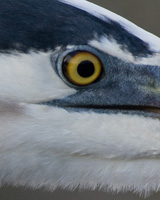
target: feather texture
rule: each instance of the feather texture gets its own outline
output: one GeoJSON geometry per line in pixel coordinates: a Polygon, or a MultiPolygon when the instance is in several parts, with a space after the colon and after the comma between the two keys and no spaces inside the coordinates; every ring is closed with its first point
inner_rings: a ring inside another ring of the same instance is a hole
{"type": "Polygon", "coordinates": [[[9,110],[0,116],[0,148],[1,152],[0,157],[0,184],[5,183],[17,185],[23,185],[34,188],[45,187],[46,189],[53,190],[58,187],[73,189],[77,187],[93,189],[97,188],[102,188],[107,191],[109,190],[116,191],[132,189],[137,192],[143,192],[147,193],[151,191],[158,191],[160,183],[159,171],[160,167],[159,159],[160,153],[159,147],[160,145],[160,124],[158,119],[153,119],[137,116],[130,116],[121,114],[115,115],[111,115],[82,112],[81,113],[73,112],[69,112],[60,108],[52,108],[47,106],[23,104],[16,107],[11,107],[11,109],[7,106],[9,110]]]}

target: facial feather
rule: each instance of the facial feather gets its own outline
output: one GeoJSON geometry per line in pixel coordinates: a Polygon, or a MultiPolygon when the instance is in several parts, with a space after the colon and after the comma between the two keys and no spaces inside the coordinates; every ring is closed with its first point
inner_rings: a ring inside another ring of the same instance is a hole
{"type": "Polygon", "coordinates": [[[42,52],[31,52],[27,54],[23,53],[14,52],[10,54],[0,54],[0,71],[1,69],[0,78],[0,97],[12,100],[12,101],[25,103],[26,102],[40,102],[44,100],[51,99],[62,98],[71,94],[75,93],[75,90],[67,86],[56,74],[51,64],[50,57],[53,53],[49,52],[44,53],[42,52]]]}
{"type": "MultiPolygon", "coordinates": [[[[129,78],[120,86],[133,86],[138,82],[145,86],[150,84],[154,88],[154,81],[158,79],[158,73],[152,65],[159,65],[160,39],[141,29],[124,19],[114,14],[85,1],[49,1],[49,5],[42,1],[30,1],[18,2],[16,7],[8,6],[5,0],[3,3],[5,10],[16,15],[1,16],[6,22],[3,27],[9,26],[5,29],[5,37],[13,41],[1,39],[1,43],[0,66],[0,160],[0,184],[10,184],[37,188],[44,187],[52,191],[58,187],[72,189],[77,187],[93,189],[98,188],[110,191],[133,190],[138,193],[156,191],[160,188],[160,165],[159,161],[160,153],[160,124],[158,118],[145,117],[141,115],[122,114],[120,110],[117,114],[95,112],[90,110],[88,106],[93,106],[90,101],[96,96],[95,90],[99,92],[98,102],[102,101],[103,91],[108,87],[112,95],[115,91],[107,86],[109,82],[101,81],[101,85],[97,86],[93,85],[89,87],[92,95],[84,89],[65,84],[57,72],[57,63],[53,61],[67,49],[72,50],[79,47],[93,50],[103,57],[106,69],[115,77],[110,79],[110,86],[120,88],[116,82],[116,77],[121,84],[122,74],[124,75],[124,66],[126,66],[125,77],[129,78]],[[83,110],[67,110],[65,106],[49,105],[41,105],[47,102],[62,99],[62,103],[68,95],[76,107],[76,99],[80,100],[82,89],[87,96],[85,100],[90,104],[86,106],[85,101],[77,106],[85,106],[83,110]],[[143,65],[143,75],[149,81],[141,80],[141,71],[134,73],[138,64],[143,65]],[[17,22],[17,28],[22,31],[12,32],[12,20],[17,22]],[[36,26],[29,26],[27,15],[36,26]],[[22,7],[27,9],[19,9],[17,17],[15,10],[22,7]],[[115,75],[116,70],[121,74],[115,75]],[[128,62],[134,64],[127,66],[128,62]],[[100,86],[104,89],[101,93],[100,86]],[[108,62],[111,70],[108,70],[108,62]],[[136,73],[136,78],[132,77],[136,73]],[[79,91],[79,96],[75,96],[79,91]],[[18,16],[22,17],[20,21],[18,16]]],[[[118,97],[117,93],[110,99],[110,103],[118,97]]],[[[122,98],[125,103],[128,96],[122,98]]],[[[14,4],[11,0],[9,5],[14,4]]],[[[102,76],[104,81],[105,72],[102,76]]],[[[110,97],[107,92],[106,98],[110,97]]]]}
{"type": "Polygon", "coordinates": [[[71,113],[61,108],[52,108],[47,106],[23,104],[19,106],[17,115],[14,108],[0,116],[0,148],[2,153],[0,155],[0,169],[1,173],[0,180],[1,185],[4,182],[9,184],[22,185],[29,187],[38,188],[42,186],[49,190],[53,190],[58,187],[72,189],[77,188],[75,187],[94,189],[97,187],[102,188],[106,191],[110,190],[114,191],[127,190],[133,190],[141,193],[144,189],[146,194],[153,190],[159,189],[159,168],[160,170],[159,158],[160,152],[159,147],[160,136],[159,132],[160,128],[159,120],[152,119],[138,116],[130,116],[121,114],[115,115],[97,114],[93,112],[88,113],[86,112],[79,113],[75,112],[71,113]]]}

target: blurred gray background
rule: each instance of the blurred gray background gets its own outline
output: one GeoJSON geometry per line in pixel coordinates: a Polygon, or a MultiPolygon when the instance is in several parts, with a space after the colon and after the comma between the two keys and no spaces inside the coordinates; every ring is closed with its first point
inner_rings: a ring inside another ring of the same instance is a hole
{"type": "Polygon", "coordinates": [[[160,37],[160,24],[159,26],[160,18],[160,0],[90,0],[90,1],[100,5],[107,8],[107,9],[112,11],[128,19],[136,24],[141,27],[147,30],[148,31],[153,33],[160,37]]]}
{"type": "MultiPolygon", "coordinates": [[[[105,7],[110,10],[126,18],[140,26],[145,29],[155,34],[160,37],[160,0],[93,0],[91,1],[105,7]]],[[[52,193],[47,192],[40,190],[35,191],[22,188],[14,188],[6,186],[0,189],[0,200],[143,200],[139,196],[132,193],[117,194],[106,194],[105,192],[89,191],[81,191],[70,192],[66,191],[58,190],[52,193]]],[[[160,193],[156,193],[147,198],[147,200],[160,200],[160,193]]]]}

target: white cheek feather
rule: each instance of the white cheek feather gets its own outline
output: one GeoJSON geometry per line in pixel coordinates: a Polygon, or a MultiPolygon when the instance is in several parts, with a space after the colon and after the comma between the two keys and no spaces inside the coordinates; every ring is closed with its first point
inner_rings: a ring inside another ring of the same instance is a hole
{"type": "Polygon", "coordinates": [[[77,187],[94,189],[98,187],[107,191],[133,190],[136,192],[147,194],[152,191],[157,191],[160,187],[160,164],[159,160],[160,150],[160,123],[158,119],[154,119],[137,116],[130,116],[122,114],[114,115],[100,114],[84,112],[80,113],[75,112],[69,113],[65,109],[36,105],[20,105],[16,107],[5,106],[1,103],[3,106],[0,117],[0,173],[0,184],[5,183],[17,185],[23,185],[35,188],[44,187],[52,191],[58,187],[73,189],[77,187]]]}
{"type": "Polygon", "coordinates": [[[107,21],[107,18],[117,22],[121,24],[121,26],[133,35],[134,35],[142,40],[148,44],[151,50],[158,53],[158,52],[160,53],[160,38],[146,31],[139,27],[122,17],[110,11],[87,1],[83,0],[58,0],[61,2],[65,3],[83,10],[91,14],[92,15],[97,17],[105,21],[107,21]]]}
{"type": "Polygon", "coordinates": [[[153,55],[146,57],[136,57],[131,54],[131,53],[126,50],[122,50],[121,45],[116,42],[116,40],[106,37],[108,36],[103,36],[100,38],[96,38],[95,36],[95,39],[88,42],[89,45],[102,51],[103,52],[113,56],[122,60],[126,62],[142,65],[160,66],[160,53],[156,53],[153,55]]]}
{"type": "Polygon", "coordinates": [[[39,102],[45,100],[45,101],[58,98],[62,98],[69,95],[75,93],[75,90],[66,85],[58,76],[52,66],[50,59],[52,52],[45,53],[41,52],[35,53],[36,52],[31,52],[27,54],[20,53],[8,54],[0,54],[0,97],[2,98],[11,99],[15,101],[24,102],[39,102]]]}
{"type": "MultiPolygon", "coordinates": [[[[92,112],[69,112],[64,109],[40,105],[34,105],[34,103],[54,99],[58,99],[75,93],[76,90],[66,85],[58,76],[52,66],[50,59],[52,52],[31,52],[27,54],[20,53],[10,54],[0,54],[0,153],[0,185],[5,184],[3,183],[37,188],[43,187],[50,190],[54,190],[58,187],[72,189],[78,188],[93,189],[98,188],[108,191],[119,191],[132,190],[136,192],[148,194],[152,191],[160,190],[160,123],[159,119],[146,118],[142,116],[135,115],[113,114],[100,114],[92,112]]],[[[149,58],[135,58],[128,52],[122,51],[120,46],[114,40],[110,41],[104,36],[98,40],[89,41],[89,45],[101,50],[106,53],[124,60],[130,62],[141,64],[160,65],[159,55],[160,53],[160,39],[129,22],[121,17],[93,4],[83,0],[58,0],[60,1],[79,8],[91,14],[104,20],[111,19],[117,21],[127,30],[144,41],[149,44],[150,49],[154,51],[155,55],[149,58]]]]}

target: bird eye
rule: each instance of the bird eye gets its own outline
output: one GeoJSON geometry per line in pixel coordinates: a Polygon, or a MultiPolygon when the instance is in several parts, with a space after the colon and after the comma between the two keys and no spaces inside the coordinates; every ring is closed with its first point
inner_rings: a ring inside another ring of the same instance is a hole
{"type": "Polygon", "coordinates": [[[63,73],[66,78],[72,83],[76,85],[83,86],[89,85],[90,84],[97,80],[100,75],[102,70],[102,66],[101,62],[98,57],[91,53],[86,51],[75,51],[77,52],[72,52],[70,53],[64,58],[62,66],[63,73]]]}

